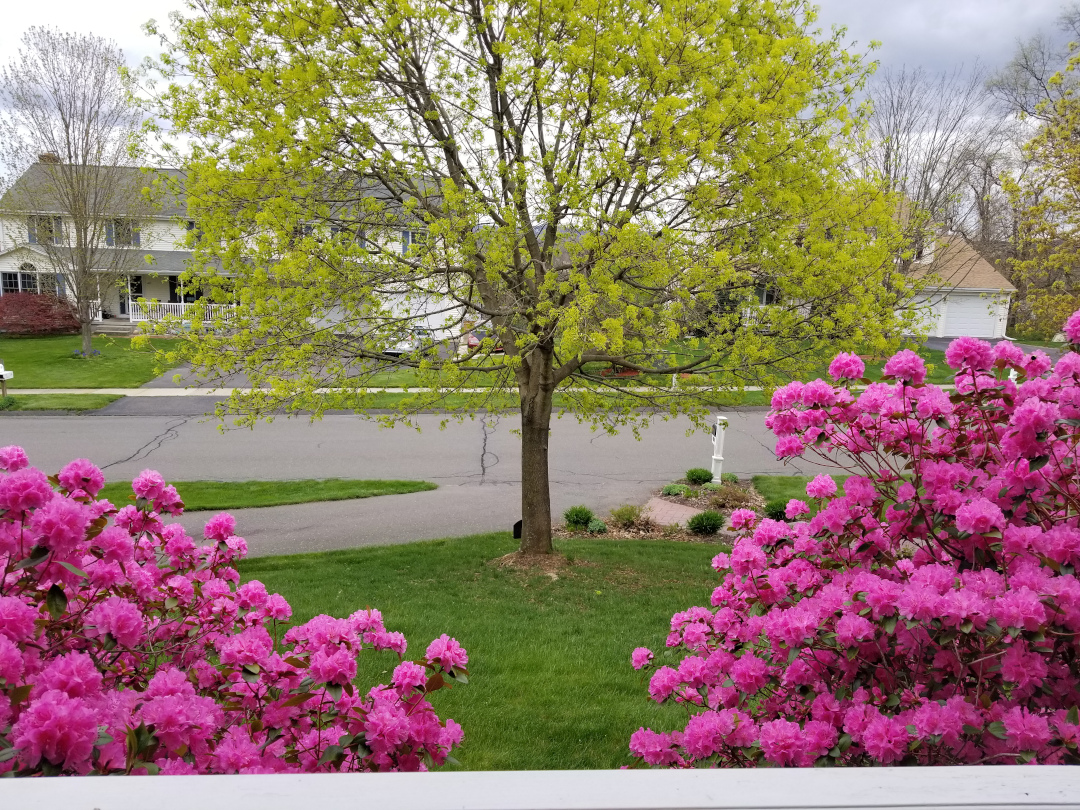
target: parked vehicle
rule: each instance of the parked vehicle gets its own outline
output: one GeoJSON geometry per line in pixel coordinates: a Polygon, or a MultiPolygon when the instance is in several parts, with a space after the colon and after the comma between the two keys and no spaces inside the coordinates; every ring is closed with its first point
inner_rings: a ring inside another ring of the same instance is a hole
{"type": "MultiPolygon", "coordinates": [[[[475,350],[479,348],[482,341],[488,338],[489,336],[494,337],[487,329],[475,329],[468,334],[466,344],[469,351],[475,350]]],[[[491,351],[496,354],[505,352],[503,347],[496,337],[496,343],[494,347],[491,351]]]]}
{"type": "Polygon", "coordinates": [[[421,327],[415,327],[400,341],[382,352],[391,356],[398,356],[416,353],[427,354],[437,352],[437,345],[431,330],[421,327]]]}

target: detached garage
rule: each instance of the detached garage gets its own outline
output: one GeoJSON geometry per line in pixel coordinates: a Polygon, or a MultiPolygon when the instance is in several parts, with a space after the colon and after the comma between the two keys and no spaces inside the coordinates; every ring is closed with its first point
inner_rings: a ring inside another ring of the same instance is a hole
{"type": "Polygon", "coordinates": [[[928,335],[934,337],[952,337],[967,336],[991,339],[1004,337],[1011,298],[1016,291],[1012,284],[974,249],[962,236],[951,235],[939,241],[933,254],[914,264],[915,272],[929,280],[932,286],[913,304],[920,312],[928,335]]]}

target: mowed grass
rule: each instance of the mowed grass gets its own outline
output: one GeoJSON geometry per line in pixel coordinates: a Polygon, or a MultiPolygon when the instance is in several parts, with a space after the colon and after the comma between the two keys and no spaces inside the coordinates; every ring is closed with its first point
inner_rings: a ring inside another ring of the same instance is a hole
{"type": "Polygon", "coordinates": [[[123,397],[118,395],[96,394],[25,394],[23,395],[9,395],[8,400],[0,403],[0,410],[19,411],[55,410],[70,411],[83,411],[99,409],[123,397]]]}
{"type": "MultiPolygon", "coordinates": [[[[434,490],[438,485],[423,481],[336,479],[332,478],[273,481],[221,482],[217,481],[181,481],[173,482],[188,511],[234,509],[362,498],[434,490]]],[[[132,494],[131,482],[107,482],[100,496],[108,499],[118,506],[123,505],[132,494]]]]}
{"type": "MultiPolygon", "coordinates": [[[[572,560],[572,565],[551,575],[496,567],[490,562],[518,546],[507,532],[406,545],[246,560],[239,566],[244,580],[257,579],[289,600],[298,623],[321,613],[342,617],[366,606],[381,609],[387,629],[403,631],[411,644],[406,657],[421,657],[430,641],[445,632],[457,638],[469,652],[469,684],[431,695],[438,713],[462,723],[466,742],[455,755],[465,769],[479,770],[615,768],[631,762],[627,748],[630,735],[642,725],[668,731],[685,724],[685,709],[655,704],[647,698],[647,682],[629,664],[633,648],[646,645],[662,655],[672,613],[696,605],[707,605],[719,578],[709,565],[718,545],[639,541],[586,540],[560,541],[556,549],[572,560]]],[[[358,682],[364,689],[388,679],[398,659],[393,653],[363,653],[358,682]]]]}
{"type": "Polygon", "coordinates": [[[133,348],[131,339],[108,336],[94,336],[93,347],[101,355],[85,359],[72,357],[73,352],[81,349],[81,338],[77,335],[67,336],[31,337],[22,338],[10,337],[0,338],[0,361],[6,369],[14,372],[14,378],[8,382],[9,390],[33,388],[137,388],[159,375],[156,370],[155,347],[162,348],[168,341],[154,340],[143,348],[133,348]]]}
{"type": "MultiPolygon", "coordinates": [[[[777,500],[785,502],[791,499],[796,499],[810,502],[806,492],[806,486],[814,478],[809,476],[798,476],[758,475],[752,477],[751,481],[755,489],[765,498],[767,502],[777,500]]],[[[842,491],[843,484],[849,476],[845,474],[832,475],[838,486],[838,490],[842,491]]]]}

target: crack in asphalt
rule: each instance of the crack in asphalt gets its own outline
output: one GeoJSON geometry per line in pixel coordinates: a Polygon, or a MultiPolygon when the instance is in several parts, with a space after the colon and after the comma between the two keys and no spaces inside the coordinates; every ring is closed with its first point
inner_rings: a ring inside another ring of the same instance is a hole
{"type": "Polygon", "coordinates": [[[489,436],[493,435],[499,420],[497,413],[493,418],[492,423],[488,425],[488,419],[492,417],[486,415],[481,418],[482,439],[482,443],[480,459],[480,485],[486,483],[486,477],[488,466],[486,459],[489,455],[493,457],[495,461],[489,466],[494,467],[499,461],[498,455],[492,452],[487,449],[489,436]]]}
{"type": "Polygon", "coordinates": [[[163,444],[179,437],[178,429],[186,424],[193,417],[189,416],[177,422],[170,424],[163,431],[140,447],[131,455],[127,457],[102,466],[101,470],[141,458],[145,459],[156,450],[160,449],[163,444]]]}

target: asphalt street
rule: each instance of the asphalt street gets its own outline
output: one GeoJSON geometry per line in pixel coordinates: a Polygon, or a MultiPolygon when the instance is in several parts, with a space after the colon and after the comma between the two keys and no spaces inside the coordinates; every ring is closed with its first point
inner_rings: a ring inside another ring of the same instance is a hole
{"type": "MultiPolygon", "coordinates": [[[[431,413],[418,417],[419,431],[401,425],[389,430],[350,414],[331,414],[317,422],[283,417],[251,429],[220,430],[218,422],[202,415],[213,405],[208,397],[125,399],[103,411],[85,415],[38,415],[16,412],[0,416],[0,445],[22,444],[34,464],[51,473],[73,458],[87,457],[103,468],[109,480],[130,479],[146,468],[158,469],[168,480],[236,480],[340,477],[429,480],[440,486],[433,491],[358,500],[238,510],[238,532],[247,538],[252,555],[294,553],[406,542],[509,529],[520,516],[520,453],[516,417],[480,418],[439,426],[446,417],[431,413]]],[[[689,435],[690,421],[655,422],[636,439],[628,430],[614,436],[591,430],[570,417],[553,422],[549,459],[553,507],[556,516],[570,505],[584,503],[601,515],[617,505],[644,502],[659,486],[681,477],[688,467],[710,465],[712,437],[700,431],[689,435]]],[[[774,459],[772,435],[764,427],[765,408],[732,411],[724,449],[724,470],[740,474],[813,472],[806,462],[786,466],[774,459]]],[[[193,513],[181,519],[190,532],[199,530],[210,514],[193,513]]]]}

